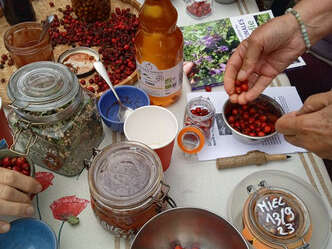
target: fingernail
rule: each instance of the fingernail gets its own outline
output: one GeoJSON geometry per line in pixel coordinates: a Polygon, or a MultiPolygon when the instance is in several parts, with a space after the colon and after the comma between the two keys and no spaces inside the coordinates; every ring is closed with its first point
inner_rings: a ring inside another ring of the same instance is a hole
{"type": "Polygon", "coordinates": [[[2,224],[0,227],[2,233],[5,233],[9,231],[10,227],[10,225],[8,224],[2,224]]]}
{"type": "Polygon", "coordinates": [[[37,194],[38,193],[42,191],[42,185],[40,184],[39,183],[37,188],[36,189],[37,194]]]}
{"type": "Polygon", "coordinates": [[[26,215],[29,216],[33,216],[34,215],[34,211],[33,207],[28,207],[25,212],[26,215]]]}
{"type": "Polygon", "coordinates": [[[238,78],[241,82],[242,81],[246,79],[246,72],[244,70],[240,70],[238,74],[238,78]]]}

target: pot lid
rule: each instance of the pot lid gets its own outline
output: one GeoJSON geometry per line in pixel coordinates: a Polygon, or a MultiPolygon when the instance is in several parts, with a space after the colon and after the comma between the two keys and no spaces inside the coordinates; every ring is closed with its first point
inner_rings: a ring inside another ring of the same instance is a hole
{"type": "Polygon", "coordinates": [[[16,108],[36,112],[43,112],[53,110],[63,106],[73,99],[77,95],[80,86],[76,77],[67,67],[59,63],[42,61],[25,65],[17,70],[10,78],[7,90],[8,97],[11,99],[12,103],[11,105],[16,108]]]}
{"type": "Polygon", "coordinates": [[[135,142],[122,142],[105,147],[102,151],[93,161],[89,173],[90,189],[97,194],[102,201],[103,202],[113,207],[129,208],[142,203],[153,195],[159,185],[162,178],[162,168],[160,160],[157,154],[148,147],[143,144],[135,142]]]}

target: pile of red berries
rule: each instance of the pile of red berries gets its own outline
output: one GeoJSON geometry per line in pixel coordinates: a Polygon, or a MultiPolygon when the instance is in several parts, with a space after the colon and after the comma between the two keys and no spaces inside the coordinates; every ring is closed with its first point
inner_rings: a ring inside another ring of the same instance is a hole
{"type": "MultiPolygon", "coordinates": [[[[181,245],[177,245],[173,248],[176,249],[186,249],[181,246],[181,245]]],[[[193,249],[198,249],[200,248],[194,247],[190,248],[193,249]]]]}
{"type": "Polygon", "coordinates": [[[259,101],[243,105],[235,104],[231,104],[230,108],[226,111],[226,115],[227,121],[232,128],[239,132],[249,136],[258,137],[262,137],[270,134],[275,131],[275,123],[281,115],[275,109],[273,105],[267,102],[260,103],[259,101]]]}
{"type": "Polygon", "coordinates": [[[21,157],[5,157],[2,159],[0,159],[0,167],[6,168],[9,169],[14,170],[23,174],[27,176],[30,176],[31,170],[31,168],[29,164],[26,159],[27,158],[21,157]]]}
{"type": "Polygon", "coordinates": [[[249,88],[248,82],[247,80],[245,81],[235,81],[235,91],[237,94],[241,94],[243,92],[247,92],[249,88]]]}
{"type": "Polygon", "coordinates": [[[186,7],[187,11],[192,15],[197,17],[201,17],[206,16],[211,13],[211,4],[206,0],[202,0],[204,1],[194,2],[190,5],[186,7]]]}
{"type": "Polygon", "coordinates": [[[197,116],[205,116],[209,114],[209,110],[207,108],[201,107],[197,107],[192,109],[189,111],[193,114],[197,116]]]}
{"type": "MultiPolygon", "coordinates": [[[[64,9],[57,9],[63,14],[62,18],[56,15],[49,31],[52,41],[53,46],[64,44],[73,46],[99,47],[98,52],[102,55],[102,60],[107,69],[110,78],[113,84],[118,84],[132,74],[136,69],[134,38],[138,27],[139,21],[137,17],[131,13],[129,8],[125,9],[115,8],[115,11],[111,15],[110,19],[104,22],[98,21],[94,23],[86,23],[79,19],[74,14],[73,9],[70,5],[66,5],[64,9]]],[[[92,92],[101,92],[108,88],[106,83],[102,79],[98,80],[94,79],[92,85],[86,88],[92,92]],[[101,82],[101,84],[96,83],[101,82]]]]}

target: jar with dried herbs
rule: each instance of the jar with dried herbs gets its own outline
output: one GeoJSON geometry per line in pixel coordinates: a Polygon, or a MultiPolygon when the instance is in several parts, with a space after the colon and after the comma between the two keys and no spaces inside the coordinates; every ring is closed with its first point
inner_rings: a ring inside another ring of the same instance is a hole
{"type": "Polygon", "coordinates": [[[11,77],[8,86],[7,93],[12,102],[11,106],[12,110],[8,116],[9,123],[15,135],[14,140],[13,149],[22,151],[30,156],[34,163],[63,175],[72,176],[79,174],[84,167],[83,160],[90,157],[92,148],[97,147],[103,138],[103,131],[101,121],[96,108],[95,101],[89,94],[81,88],[75,75],[65,66],[61,64],[52,62],[37,62],[26,65],[15,72],[11,77]]]}
{"type": "Polygon", "coordinates": [[[73,9],[78,18],[88,23],[90,23],[98,21],[104,21],[108,19],[110,14],[110,0],[71,0],[73,9]]]}

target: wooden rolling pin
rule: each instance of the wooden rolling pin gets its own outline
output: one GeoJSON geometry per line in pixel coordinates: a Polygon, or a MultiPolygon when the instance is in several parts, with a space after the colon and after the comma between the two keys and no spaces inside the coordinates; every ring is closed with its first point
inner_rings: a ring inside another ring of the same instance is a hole
{"type": "Polygon", "coordinates": [[[216,159],[216,165],[218,169],[224,169],[235,168],[250,165],[262,165],[270,161],[275,161],[286,160],[291,157],[291,156],[283,154],[270,154],[272,155],[257,150],[253,151],[249,151],[247,154],[243,155],[221,158],[216,159]]]}

